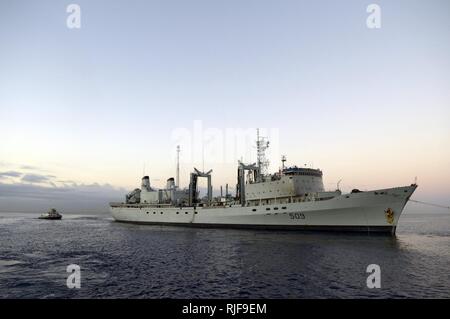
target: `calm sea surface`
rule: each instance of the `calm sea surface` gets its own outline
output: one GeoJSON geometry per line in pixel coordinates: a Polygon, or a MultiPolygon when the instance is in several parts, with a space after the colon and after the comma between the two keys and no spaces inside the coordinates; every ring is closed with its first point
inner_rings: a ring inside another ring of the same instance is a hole
{"type": "Polygon", "coordinates": [[[444,210],[439,213],[425,211],[421,214],[403,214],[395,237],[317,233],[306,233],[245,230],[197,229],[178,227],[142,226],[117,223],[108,215],[85,215],[65,214],[62,221],[37,220],[37,214],[0,213],[0,298],[224,298],[432,298],[437,297],[450,298],[450,214],[444,210]],[[70,263],[81,266],[81,289],[70,289],[66,287],[67,267],[70,263]],[[368,264],[378,264],[381,268],[381,289],[369,289],[366,285],[368,264]]]}

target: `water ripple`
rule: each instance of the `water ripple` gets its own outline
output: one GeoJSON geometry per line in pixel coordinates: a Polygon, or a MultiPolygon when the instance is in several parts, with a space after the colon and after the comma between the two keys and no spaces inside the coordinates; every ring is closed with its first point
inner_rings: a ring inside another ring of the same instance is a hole
{"type": "Polygon", "coordinates": [[[26,214],[0,214],[0,298],[373,298],[450,298],[450,279],[447,269],[450,262],[450,216],[403,217],[397,238],[357,235],[206,229],[195,229],[178,227],[140,226],[116,223],[108,217],[75,215],[66,217],[60,221],[43,221],[26,214]],[[382,288],[371,290],[366,287],[366,266],[373,263],[379,264],[382,271],[382,288]],[[67,289],[66,284],[67,274],[66,267],[70,264],[78,264],[81,268],[81,289],[67,289]]]}

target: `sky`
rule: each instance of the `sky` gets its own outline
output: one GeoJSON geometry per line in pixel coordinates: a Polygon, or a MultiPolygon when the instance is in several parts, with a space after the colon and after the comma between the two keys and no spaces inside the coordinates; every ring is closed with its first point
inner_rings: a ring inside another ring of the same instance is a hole
{"type": "Polygon", "coordinates": [[[202,170],[213,169],[213,185],[216,190],[227,182],[234,190],[237,160],[254,163],[256,128],[270,140],[268,157],[271,171],[279,170],[281,155],[287,155],[287,164],[323,169],[325,187],[333,190],[340,179],[343,191],[359,188],[363,190],[408,185],[417,180],[419,187],[413,198],[450,205],[450,18],[450,3],[446,0],[343,1],[257,0],[65,1],[39,1],[1,0],[0,9],[0,210],[24,210],[45,207],[49,199],[72,208],[89,209],[87,199],[91,194],[100,210],[108,200],[121,200],[125,192],[138,187],[143,174],[150,175],[152,186],[163,187],[167,178],[176,175],[176,145],[180,145],[180,186],[187,186],[189,173],[194,166],[202,170]],[[367,6],[377,4],[381,11],[381,28],[367,28],[367,6]],[[77,3],[81,11],[80,28],[69,28],[67,6],[77,3]]]}

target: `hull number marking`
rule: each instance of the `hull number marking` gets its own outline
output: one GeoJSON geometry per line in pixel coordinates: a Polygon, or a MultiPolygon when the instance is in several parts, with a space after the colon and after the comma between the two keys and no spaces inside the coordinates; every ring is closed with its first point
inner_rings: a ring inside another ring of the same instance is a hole
{"type": "Polygon", "coordinates": [[[302,213],[289,213],[290,219],[305,219],[305,215],[302,213]]]}

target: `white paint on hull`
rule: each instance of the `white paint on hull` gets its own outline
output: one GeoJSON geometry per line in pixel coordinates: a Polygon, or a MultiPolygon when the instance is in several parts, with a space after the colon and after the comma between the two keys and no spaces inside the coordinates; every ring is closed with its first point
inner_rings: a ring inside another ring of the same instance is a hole
{"type": "Polygon", "coordinates": [[[309,226],[376,227],[395,227],[397,223],[405,205],[417,186],[412,184],[411,186],[384,189],[341,195],[329,200],[241,207],[243,206],[213,207],[159,207],[147,205],[112,205],[110,209],[113,217],[117,221],[124,222],[170,224],[195,226],[195,224],[202,225],[261,226],[300,226],[305,227],[309,226]],[[386,215],[386,210],[390,208],[394,213],[393,220],[389,221],[386,215]]]}

